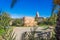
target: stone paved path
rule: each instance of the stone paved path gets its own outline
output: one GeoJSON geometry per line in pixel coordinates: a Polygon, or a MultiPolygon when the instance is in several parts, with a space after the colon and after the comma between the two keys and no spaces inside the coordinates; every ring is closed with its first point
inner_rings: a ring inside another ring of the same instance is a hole
{"type": "MultiPolygon", "coordinates": [[[[23,33],[27,31],[27,32],[30,31],[31,31],[32,27],[16,27],[15,26],[14,31],[16,35],[16,40],[21,40],[21,37],[23,33]]],[[[44,28],[39,27],[38,26],[37,31],[40,31],[44,28]]]]}

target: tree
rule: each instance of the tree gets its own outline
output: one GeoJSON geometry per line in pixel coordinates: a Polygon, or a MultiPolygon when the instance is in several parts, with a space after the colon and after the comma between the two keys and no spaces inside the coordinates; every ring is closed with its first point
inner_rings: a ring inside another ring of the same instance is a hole
{"type": "Polygon", "coordinates": [[[60,5],[60,0],[54,0],[54,4],[59,5],[60,5]]]}
{"type": "Polygon", "coordinates": [[[5,13],[7,12],[2,12],[0,16],[0,26],[4,26],[1,28],[5,29],[7,25],[8,27],[10,19],[10,18],[9,14],[5,13]]]}
{"type": "Polygon", "coordinates": [[[52,14],[48,20],[48,24],[51,25],[55,25],[56,24],[57,14],[53,13],[52,14]]]}
{"type": "Polygon", "coordinates": [[[2,12],[0,16],[0,27],[1,27],[5,30],[7,26],[8,28],[10,20],[10,15],[5,12],[2,12]]]}
{"type": "MultiPolygon", "coordinates": [[[[56,38],[58,40],[60,40],[60,8],[59,8],[58,12],[59,11],[58,13],[57,24],[55,28],[56,38]]],[[[52,12],[56,9],[56,6],[59,5],[60,6],[60,0],[52,0],[54,1],[54,5],[57,5],[55,6],[53,7],[53,11],[52,12]]]]}
{"type": "Polygon", "coordinates": [[[22,24],[22,19],[14,19],[13,23],[11,24],[14,26],[21,26],[22,24]]]}
{"type": "Polygon", "coordinates": [[[10,7],[13,8],[17,1],[18,0],[12,0],[11,5],[10,7]]]}
{"type": "Polygon", "coordinates": [[[57,20],[57,24],[55,29],[56,35],[57,40],[60,40],[60,9],[59,11],[57,20]]]}
{"type": "Polygon", "coordinates": [[[1,40],[5,39],[3,40],[14,40],[16,38],[14,37],[13,39],[14,33],[12,33],[13,31],[8,29],[10,29],[9,23],[11,19],[9,14],[5,12],[1,12],[3,13],[0,13],[0,33],[2,29],[3,31],[1,35],[3,39],[1,40]]]}

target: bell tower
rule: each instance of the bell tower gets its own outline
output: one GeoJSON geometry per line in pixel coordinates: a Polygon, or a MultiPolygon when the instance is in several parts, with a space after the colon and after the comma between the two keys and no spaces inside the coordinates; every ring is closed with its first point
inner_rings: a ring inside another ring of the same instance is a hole
{"type": "Polygon", "coordinates": [[[36,16],[38,19],[39,15],[39,12],[37,11],[36,16]]]}
{"type": "Polygon", "coordinates": [[[39,17],[39,12],[37,10],[35,20],[38,21],[39,17]]]}

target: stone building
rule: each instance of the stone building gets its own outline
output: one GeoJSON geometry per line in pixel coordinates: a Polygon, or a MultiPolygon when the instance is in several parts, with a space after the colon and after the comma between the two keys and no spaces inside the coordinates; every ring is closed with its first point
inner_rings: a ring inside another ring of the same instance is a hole
{"type": "Polygon", "coordinates": [[[37,22],[38,25],[40,23],[43,22],[44,18],[39,16],[39,12],[37,12],[35,18],[35,19],[37,22]]]}
{"type": "Polygon", "coordinates": [[[37,26],[38,23],[42,22],[44,18],[39,16],[39,11],[38,13],[37,11],[36,16],[35,18],[31,17],[23,17],[23,25],[26,26],[37,26]]]}
{"type": "Polygon", "coordinates": [[[37,26],[37,21],[36,23],[35,18],[31,17],[23,17],[23,25],[28,27],[29,26],[33,27],[31,26],[37,26]]]}

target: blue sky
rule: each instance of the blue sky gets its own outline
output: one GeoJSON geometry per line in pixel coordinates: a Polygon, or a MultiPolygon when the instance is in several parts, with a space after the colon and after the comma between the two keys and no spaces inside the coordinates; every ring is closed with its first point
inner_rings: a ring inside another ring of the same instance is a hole
{"type": "Polygon", "coordinates": [[[35,17],[37,10],[39,13],[41,18],[42,17],[49,17],[51,14],[53,3],[52,5],[52,0],[18,0],[16,4],[15,3],[14,8],[11,9],[10,6],[12,0],[0,0],[0,11],[2,8],[2,10],[7,12],[12,16],[10,17],[16,18],[25,17],[23,16],[28,16],[35,17]]]}

